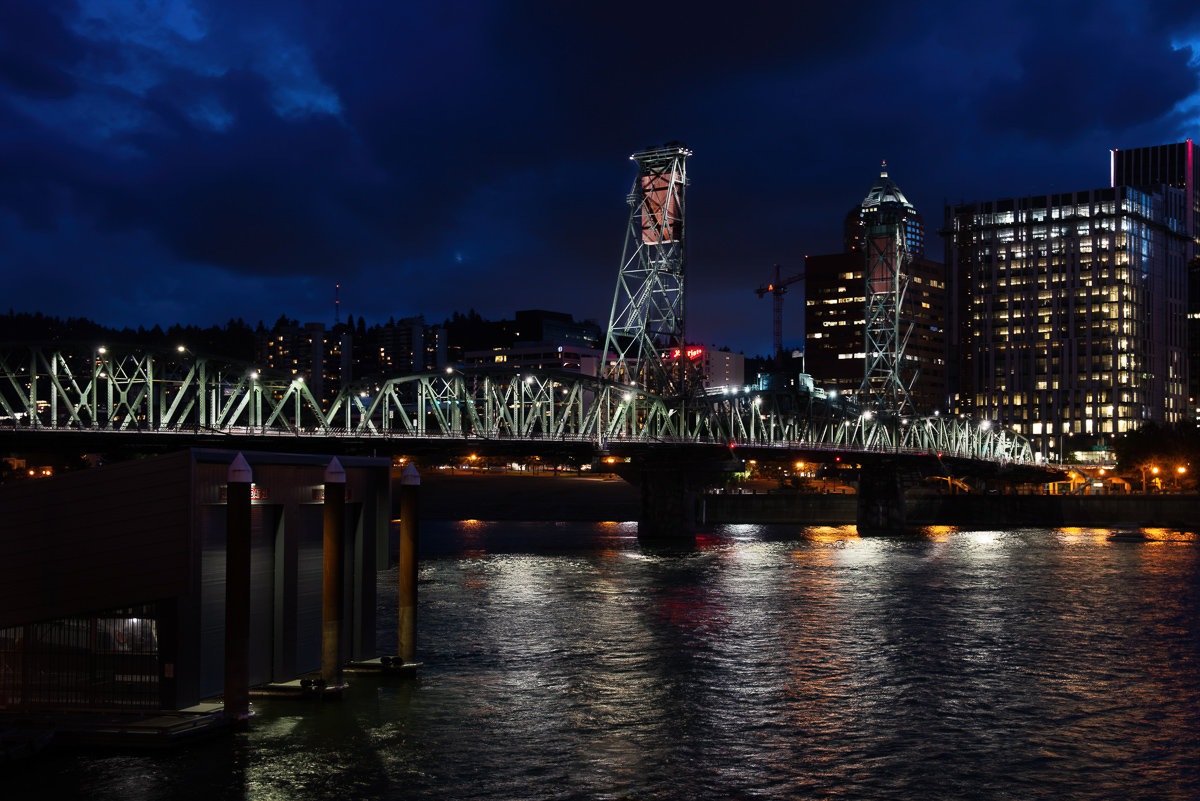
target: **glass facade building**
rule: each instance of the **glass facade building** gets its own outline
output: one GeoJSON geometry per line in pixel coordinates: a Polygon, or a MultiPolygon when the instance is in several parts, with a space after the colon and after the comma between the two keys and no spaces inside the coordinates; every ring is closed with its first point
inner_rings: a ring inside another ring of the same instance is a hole
{"type": "Polygon", "coordinates": [[[1148,192],[1163,184],[1184,191],[1188,208],[1182,219],[1183,229],[1190,239],[1187,255],[1188,260],[1200,255],[1200,146],[1189,139],[1183,142],[1121,150],[1117,149],[1110,151],[1110,182],[1112,186],[1132,186],[1148,192]]]}
{"type": "Polygon", "coordinates": [[[1185,216],[1185,231],[1189,237],[1189,300],[1188,304],[1189,354],[1189,400],[1192,405],[1192,416],[1200,421],[1200,360],[1200,146],[1190,139],[1182,142],[1128,149],[1115,149],[1110,152],[1110,179],[1113,186],[1129,185],[1140,188],[1153,187],[1164,184],[1184,191],[1190,209],[1185,216]]]}
{"type": "Polygon", "coordinates": [[[1150,421],[1169,423],[1184,419],[1187,397],[1187,256],[1191,240],[1187,232],[1190,201],[1183,190],[1161,184],[1153,190],[1126,186],[948,206],[945,211],[946,264],[952,283],[948,404],[951,410],[996,420],[1033,439],[1036,449],[1050,458],[1074,450],[1072,437],[1089,434],[1098,444],[1150,421]]]}

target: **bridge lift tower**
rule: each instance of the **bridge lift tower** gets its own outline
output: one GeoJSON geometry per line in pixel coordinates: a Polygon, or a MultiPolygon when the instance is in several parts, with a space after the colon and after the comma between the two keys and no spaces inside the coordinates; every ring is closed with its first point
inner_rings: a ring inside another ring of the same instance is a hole
{"type": "Polygon", "coordinates": [[[778,364],[781,369],[783,364],[782,323],[783,297],[789,285],[804,280],[806,276],[805,272],[801,272],[786,278],[781,277],[782,266],[775,264],[775,278],[773,283],[761,285],[755,291],[760,299],[768,293],[773,295],[773,352],[778,364]]]}
{"type": "Polygon", "coordinates": [[[882,414],[899,416],[912,413],[911,388],[918,374],[905,365],[905,350],[915,325],[914,300],[909,296],[911,255],[906,244],[904,217],[894,209],[883,206],[865,216],[866,267],[865,272],[865,326],[864,330],[865,362],[864,378],[857,395],[860,407],[882,414]],[[905,374],[909,375],[907,385],[904,379],[905,374]]]}
{"type": "Polygon", "coordinates": [[[634,383],[663,397],[682,396],[694,389],[692,364],[685,357],[685,293],[686,241],[685,208],[687,182],[686,159],[692,154],[683,143],[675,141],[631,155],[639,168],[627,200],[631,210],[605,344],[604,377],[623,383],[634,383]]]}

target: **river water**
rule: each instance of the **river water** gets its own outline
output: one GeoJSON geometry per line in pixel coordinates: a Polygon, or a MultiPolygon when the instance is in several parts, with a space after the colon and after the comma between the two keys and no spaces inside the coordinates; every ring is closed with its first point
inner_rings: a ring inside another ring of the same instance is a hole
{"type": "MultiPolygon", "coordinates": [[[[355,678],[343,703],[259,702],[251,731],[160,754],[49,753],[5,777],[3,798],[116,799],[669,799],[834,798],[861,799],[1200,798],[1200,547],[1193,536],[1152,529],[1150,542],[1120,541],[1097,529],[928,530],[915,537],[858,538],[853,527],[724,526],[704,533],[693,548],[639,545],[634,524],[469,523],[423,523],[419,621],[421,669],[417,681],[355,678]]],[[[380,574],[382,605],[394,603],[395,571],[380,574]]],[[[395,652],[394,614],[384,617],[380,646],[395,652]]]]}

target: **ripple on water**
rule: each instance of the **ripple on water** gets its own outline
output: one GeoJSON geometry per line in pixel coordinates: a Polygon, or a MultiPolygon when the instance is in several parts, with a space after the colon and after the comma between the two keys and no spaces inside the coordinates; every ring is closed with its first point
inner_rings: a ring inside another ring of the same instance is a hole
{"type": "MultiPolygon", "coordinates": [[[[922,530],[914,536],[859,538],[852,527],[735,526],[710,530],[691,548],[641,545],[631,524],[472,523],[424,525],[420,577],[420,677],[415,683],[356,678],[346,701],[336,704],[262,703],[251,733],[168,754],[122,757],[54,753],[33,778],[18,773],[13,797],[35,788],[41,798],[311,798],[658,799],[800,797],[887,798],[1196,798],[1200,787],[1194,756],[1200,741],[1198,549],[1194,537],[1154,531],[1149,542],[1116,541],[1103,529],[922,530]]],[[[380,650],[395,652],[395,570],[379,574],[380,650]]]]}

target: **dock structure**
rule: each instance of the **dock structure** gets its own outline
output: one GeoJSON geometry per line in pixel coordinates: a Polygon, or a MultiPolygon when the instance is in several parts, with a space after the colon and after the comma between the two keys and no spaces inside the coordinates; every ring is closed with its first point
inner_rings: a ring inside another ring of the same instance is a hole
{"type": "MultiPolygon", "coordinates": [[[[230,692],[226,674],[230,607],[226,591],[232,589],[245,631],[237,636],[246,649],[233,680],[235,695],[255,686],[290,682],[322,667],[323,632],[332,621],[338,634],[329,655],[339,664],[374,659],[376,654],[376,570],[387,565],[387,536],[390,519],[390,459],[339,456],[345,479],[338,564],[338,621],[322,620],[327,456],[245,452],[241,457],[254,478],[244,483],[246,508],[236,516],[228,514],[239,483],[228,478],[238,452],[192,449],[0,488],[6,558],[0,562],[0,704],[6,712],[93,710],[174,714],[230,692]],[[233,531],[243,521],[243,571],[230,571],[226,562],[233,531]],[[240,573],[236,589],[228,580],[240,573]]],[[[233,717],[245,718],[245,701],[239,701],[233,717]]]]}

